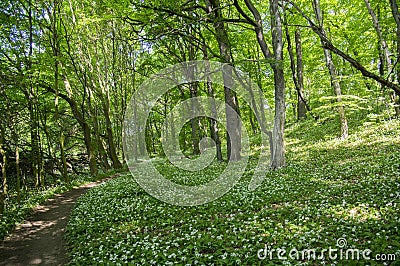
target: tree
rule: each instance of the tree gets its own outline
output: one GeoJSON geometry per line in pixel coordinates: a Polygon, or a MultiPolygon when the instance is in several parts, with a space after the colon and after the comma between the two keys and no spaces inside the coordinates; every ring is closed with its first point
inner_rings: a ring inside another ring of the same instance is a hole
{"type": "MultiPolygon", "coordinates": [[[[397,81],[400,85],[400,34],[400,14],[398,9],[398,5],[396,1],[397,0],[389,0],[394,20],[395,20],[397,26],[396,29],[396,40],[397,52],[396,63],[397,61],[396,67],[397,77],[397,81]]],[[[395,105],[396,103],[396,113],[399,118],[400,114],[400,93],[396,92],[397,96],[393,94],[395,105]]]]}
{"type": "Polygon", "coordinates": [[[54,59],[54,84],[55,98],[54,102],[55,112],[55,119],[57,124],[59,128],[59,137],[60,157],[61,155],[59,166],[60,171],[65,181],[69,184],[69,177],[67,171],[67,165],[65,151],[65,138],[62,125],[59,114],[59,91],[60,69],[59,57],[60,51],[60,43],[61,41],[59,36],[60,30],[60,23],[61,25],[60,14],[61,4],[59,0],[54,0],[52,10],[53,8],[53,12],[47,12],[53,15],[49,17],[51,25],[51,31],[52,35],[50,41],[53,53],[54,59]]]}
{"type": "Polygon", "coordinates": [[[285,0],[288,2],[302,15],[302,17],[306,19],[309,24],[311,29],[317,34],[323,43],[323,47],[327,49],[341,57],[352,65],[355,69],[359,70],[364,77],[372,79],[387,87],[391,89],[399,96],[400,94],[400,86],[397,84],[386,79],[386,78],[376,74],[369,70],[362,64],[347,53],[340,49],[335,46],[329,39],[319,25],[315,24],[311,18],[305,14],[301,8],[293,2],[289,0],[285,0]]]}
{"type": "MultiPolygon", "coordinates": [[[[224,90],[225,100],[226,104],[231,107],[226,109],[226,121],[227,130],[230,134],[227,133],[227,147],[228,159],[231,161],[236,161],[240,159],[241,141],[241,135],[240,120],[238,116],[239,112],[239,107],[235,93],[231,89],[233,85],[232,71],[228,67],[228,71],[223,71],[224,90]]],[[[221,12],[221,8],[219,0],[206,0],[207,10],[208,15],[212,17],[213,25],[215,30],[215,34],[219,47],[221,57],[227,65],[232,65],[231,51],[231,47],[221,12]]]]}
{"type": "Polygon", "coordinates": [[[275,114],[273,134],[273,144],[271,166],[274,170],[275,169],[285,166],[285,155],[284,130],[286,115],[285,111],[286,107],[285,100],[285,83],[283,65],[283,48],[282,25],[281,17],[279,9],[279,0],[270,0],[271,30],[273,49],[274,53],[272,54],[269,49],[265,40],[261,16],[259,12],[250,0],[245,0],[245,4],[255,19],[251,19],[243,10],[240,6],[237,0],[235,0],[234,4],[239,13],[245,18],[247,22],[253,26],[256,34],[257,41],[264,56],[268,61],[274,73],[275,101],[275,114]]]}
{"type": "Polygon", "coordinates": [[[298,120],[306,118],[306,112],[311,110],[305,98],[304,92],[303,69],[303,57],[300,28],[297,25],[295,32],[295,42],[296,60],[292,48],[291,39],[286,19],[285,20],[285,30],[287,43],[287,47],[289,56],[293,82],[296,90],[297,98],[297,118],[298,120]]]}
{"type": "MultiPolygon", "coordinates": [[[[348,126],[344,106],[340,103],[342,103],[342,94],[339,80],[337,71],[334,63],[332,57],[331,53],[328,49],[324,48],[324,54],[326,62],[327,67],[329,71],[331,79],[331,84],[334,90],[336,97],[339,106],[337,107],[339,115],[340,121],[340,135],[343,140],[348,136],[348,126]]],[[[327,36],[323,25],[323,19],[321,10],[319,0],[313,0],[313,5],[315,14],[318,24],[318,26],[324,36],[327,36]]],[[[322,46],[325,42],[321,39],[322,46]]]]}

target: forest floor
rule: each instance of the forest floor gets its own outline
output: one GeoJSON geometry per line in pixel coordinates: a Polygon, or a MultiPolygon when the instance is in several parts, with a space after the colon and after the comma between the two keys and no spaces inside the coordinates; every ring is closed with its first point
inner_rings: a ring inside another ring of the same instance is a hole
{"type": "Polygon", "coordinates": [[[116,176],[116,175],[78,187],[62,194],[59,194],[48,200],[43,204],[36,207],[33,213],[22,223],[18,225],[13,233],[0,243],[0,265],[63,265],[67,263],[66,247],[64,237],[65,229],[71,212],[78,198],[85,193],[88,189],[106,181],[116,176]]]}
{"type": "MultiPolygon", "coordinates": [[[[129,172],[120,173],[107,183],[104,179],[59,195],[42,205],[0,245],[0,265],[111,265],[145,265],[185,265],[274,265],[278,264],[327,265],[398,265],[400,256],[400,157],[400,120],[365,121],[353,119],[351,135],[345,141],[336,137],[338,130],[336,123],[307,121],[289,125],[286,132],[287,150],[287,166],[281,169],[267,172],[261,186],[252,192],[247,189],[258,160],[251,156],[244,175],[230,191],[215,201],[196,206],[176,206],[157,200],[140,187],[129,172]],[[347,250],[372,251],[369,257],[347,257],[347,250]],[[286,257],[284,262],[277,254],[277,249],[299,252],[293,257],[286,257]],[[303,257],[306,250],[314,250],[318,257],[303,257]],[[323,252],[331,249],[337,251],[341,251],[329,257],[323,252]]],[[[152,162],[158,171],[174,182],[187,185],[209,182],[225,170],[227,162],[214,162],[204,170],[191,173],[173,166],[164,158],[154,158],[152,162]]],[[[137,175],[149,175],[145,171],[137,175]]]]}
{"type": "MultiPolygon", "coordinates": [[[[243,175],[234,187],[222,197],[202,205],[192,206],[176,206],[161,201],[148,194],[135,180],[135,176],[148,177],[150,172],[143,168],[134,168],[131,175],[127,173],[91,189],[79,199],[68,221],[66,232],[70,265],[275,265],[400,265],[400,120],[354,117],[349,121],[350,135],[345,141],[337,138],[339,130],[337,120],[315,121],[311,119],[286,125],[287,165],[282,169],[266,172],[263,182],[256,190],[250,191],[248,187],[258,161],[257,154],[251,156],[243,175]],[[357,250],[369,252],[370,256],[350,255],[357,250]],[[323,253],[332,249],[334,254],[323,253]],[[316,256],[308,255],[311,249],[316,256]],[[286,252],[277,254],[277,249],[286,252]]],[[[154,158],[149,162],[166,178],[178,184],[189,185],[200,185],[216,179],[227,168],[228,162],[213,162],[202,170],[190,172],[174,166],[165,158],[154,158]]]]}

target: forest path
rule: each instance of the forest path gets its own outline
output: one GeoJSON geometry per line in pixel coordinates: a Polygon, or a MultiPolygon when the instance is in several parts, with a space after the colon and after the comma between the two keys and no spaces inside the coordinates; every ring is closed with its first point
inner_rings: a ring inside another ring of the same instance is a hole
{"type": "Polygon", "coordinates": [[[0,242],[0,265],[11,265],[16,266],[21,265],[65,265],[68,261],[66,250],[66,244],[64,239],[64,235],[69,216],[78,198],[84,194],[88,189],[117,176],[117,174],[104,179],[84,185],[78,188],[76,188],[62,194],[58,194],[53,198],[49,199],[43,204],[35,208],[34,212],[23,223],[18,225],[10,236],[6,237],[4,241],[0,242]]]}

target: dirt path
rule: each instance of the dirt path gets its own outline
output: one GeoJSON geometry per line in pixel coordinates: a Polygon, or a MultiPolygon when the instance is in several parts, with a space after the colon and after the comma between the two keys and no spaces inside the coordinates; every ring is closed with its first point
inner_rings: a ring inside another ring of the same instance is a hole
{"type": "Polygon", "coordinates": [[[108,180],[113,177],[110,177],[99,181],[94,182],[72,190],[48,200],[44,204],[37,207],[32,215],[28,217],[26,221],[16,227],[15,231],[8,237],[0,243],[0,265],[11,265],[15,266],[20,265],[63,265],[67,263],[66,248],[64,240],[64,233],[68,220],[71,211],[78,198],[86,192],[90,188],[108,180]]]}

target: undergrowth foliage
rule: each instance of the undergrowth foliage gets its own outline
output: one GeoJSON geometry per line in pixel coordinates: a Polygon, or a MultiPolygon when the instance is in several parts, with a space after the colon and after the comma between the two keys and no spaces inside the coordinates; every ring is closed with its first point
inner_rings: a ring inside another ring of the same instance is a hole
{"type": "MultiPolygon", "coordinates": [[[[321,124],[309,120],[289,126],[287,137],[288,163],[285,168],[267,173],[262,186],[250,193],[247,186],[257,158],[252,158],[244,177],[228,194],[208,204],[192,207],[173,206],[157,200],[140,188],[128,173],[92,189],[79,199],[68,225],[66,237],[69,245],[69,252],[72,265],[92,264],[114,264],[195,265],[226,264],[263,265],[283,263],[276,257],[262,261],[257,257],[258,250],[268,245],[273,247],[299,250],[313,248],[319,250],[330,247],[335,248],[337,239],[346,238],[348,248],[371,249],[373,254],[396,254],[400,259],[400,176],[400,123],[397,119],[376,123],[364,123],[355,128],[348,139],[327,138],[331,131],[329,123],[321,124]]],[[[155,161],[164,174],[172,179],[187,178],[162,159],[155,161]]],[[[214,170],[191,176],[193,180],[197,178],[208,181],[213,178],[213,172],[221,171],[226,164],[214,162],[212,166],[214,170]]],[[[345,261],[333,261],[328,258],[323,261],[286,261],[286,263],[316,264],[327,263],[349,264],[345,261]]]]}

